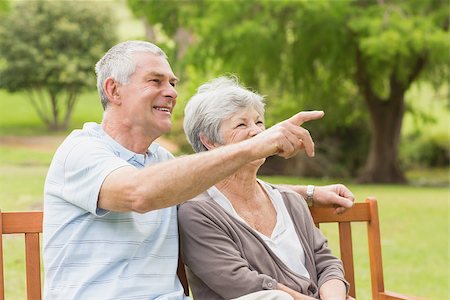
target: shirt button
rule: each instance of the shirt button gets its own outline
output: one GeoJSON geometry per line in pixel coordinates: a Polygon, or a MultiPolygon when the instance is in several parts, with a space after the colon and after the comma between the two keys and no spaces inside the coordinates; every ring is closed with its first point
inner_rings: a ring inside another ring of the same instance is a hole
{"type": "Polygon", "coordinates": [[[274,287],[273,286],[273,285],[270,281],[268,284],[269,289],[270,288],[274,287]]]}

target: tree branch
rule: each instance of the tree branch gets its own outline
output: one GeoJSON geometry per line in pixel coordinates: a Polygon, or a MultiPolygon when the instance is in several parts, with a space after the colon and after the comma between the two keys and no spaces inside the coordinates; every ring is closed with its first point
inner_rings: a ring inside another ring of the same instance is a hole
{"type": "Polygon", "coordinates": [[[378,98],[375,94],[371,86],[370,81],[367,75],[367,73],[364,67],[364,63],[363,61],[362,54],[357,45],[355,48],[356,54],[355,52],[356,68],[356,73],[355,75],[357,84],[359,88],[364,96],[364,98],[367,102],[369,106],[375,104],[378,99],[378,98]]]}
{"type": "Polygon", "coordinates": [[[28,94],[28,98],[38,115],[44,123],[48,124],[49,122],[49,120],[45,113],[43,111],[40,105],[38,100],[36,100],[36,98],[33,92],[33,90],[28,90],[27,93],[28,94]]]}
{"type": "Polygon", "coordinates": [[[419,55],[414,65],[413,69],[408,78],[406,84],[406,88],[405,86],[406,90],[418,76],[425,67],[427,62],[427,59],[425,54],[420,54],[422,55],[419,55]]]}

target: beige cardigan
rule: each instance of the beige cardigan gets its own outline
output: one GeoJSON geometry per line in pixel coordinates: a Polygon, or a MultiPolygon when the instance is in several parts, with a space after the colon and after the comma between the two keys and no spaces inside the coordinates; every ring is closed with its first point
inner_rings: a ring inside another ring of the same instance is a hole
{"type": "Polygon", "coordinates": [[[346,284],[348,291],[348,284],[345,280],[341,261],[332,255],[327,245],[327,240],[315,226],[305,201],[297,194],[281,187],[276,187],[281,193],[288,211],[292,219],[300,241],[304,248],[306,262],[305,266],[310,275],[311,280],[293,272],[277,257],[258,235],[247,225],[241,222],[230,215],[206,193],[180,205],[178,212],[181,240],[181,247],[191,289],[196,300],[230,299],[254,292],[267,289],[275,289],[279,282],[303,294],[319,298],[319,287],[325,282],[331,279],[340,279],[346,284]]]}

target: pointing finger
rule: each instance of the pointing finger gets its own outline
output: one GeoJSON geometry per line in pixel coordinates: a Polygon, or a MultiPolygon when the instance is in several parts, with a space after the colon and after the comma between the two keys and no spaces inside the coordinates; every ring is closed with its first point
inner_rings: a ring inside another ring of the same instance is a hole
{"type": "Polygon", "coordinates": [[[325,112],[321,111],[302,111],[293,116],[287,120],[289,122],[294,124],[298,126],[300,126],[304,123],[310,121],[319,119],[323,117],[325,112]]]}

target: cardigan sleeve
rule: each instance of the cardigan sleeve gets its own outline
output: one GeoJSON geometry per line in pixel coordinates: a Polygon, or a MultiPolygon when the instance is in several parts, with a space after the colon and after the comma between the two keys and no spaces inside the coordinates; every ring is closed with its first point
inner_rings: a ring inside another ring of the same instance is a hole
{"type": "Polygon", "coordinates": [[[317,227],[313,226],[314,236],[314,258],[316,267],[318,283],[319,288],[326,282],[332,279],[336,279],[341,280],[345,285],[348,292],[349,286],[348,282],[344,279],[344,272],[341,260],[334,256],[331,252],[327,245],[328,241],[322,233],[317,227]]]}
{"type": "MultiPolygon", "coordinates": [[[[290,206],[291,213],[296,214],[295,221],[303,220],[303,224],[301,226],[295,222],[296,226],[300,226],[302,228],[297,228],[298,231],[304,231],[306,236],[308,236],[309,246],[311,248],[314,261],[315,269],[317,276],[317,284],[319,288],[327,281],[334,279],[341,280],[345,285],[348,292],[350,286],[344,277],[344,271],[341,260],[332,254],[331,250],[328,246],[328,240],[324,235],[315,225],[311,214],[303,198],[292,192],[282,189],[287,197],[288,201],[286,204],[290,206]]],[[[276,188],[283,189],[278,187],[276,188]]]]}
{"type": "MultiPolygon", "coordinates": [[[[251,269],[248,263],[242,256],[236,243],[230,236],[229,229],[225,226],[221,226],[223,222],[211,214],[195,201],[191,201],[180,206],[178,212],[181,240],[181,248],[183,252],[184,262],[189,268],[206,286],[225,299],[230,299],[238,297],[254,292],[262,290],[276,289],[277,285],[277,281],[268,276],[251,269]]],[[[192,285],[192,289],[195,298],[195,291],[196,287],[192,285]]],[[[232,237],[238,239],[237,235],[232,237]]]]}

